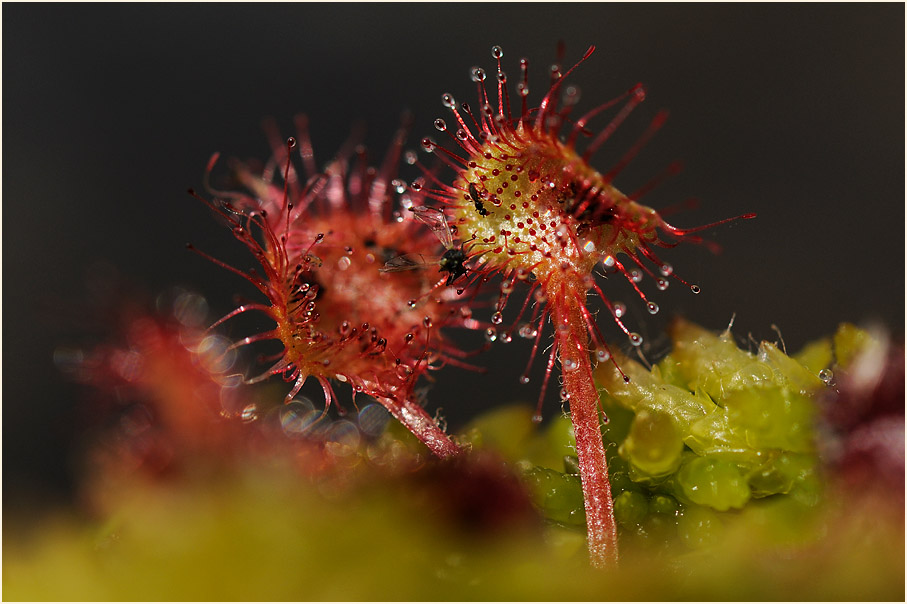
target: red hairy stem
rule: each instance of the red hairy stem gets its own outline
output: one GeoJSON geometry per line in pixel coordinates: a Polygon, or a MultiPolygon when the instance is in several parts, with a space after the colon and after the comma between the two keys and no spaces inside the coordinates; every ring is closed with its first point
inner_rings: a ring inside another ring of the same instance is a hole
{"type": "Polygon", "coordinates": [[[385,404],[385,408],[430,450],[433,454],[442,459],[460,454],[462,451],[435,422],[422,407],[411,400],[407,399],[400,403],[385,404]]]}
{"type": "Polygon", "coordinates": [[[613,503],[604,446],[600,428],[599,397],[593,378],[590,356],[586,348],[587,336],[586,322],[583,317],[580,300],[585,297],[585,290],[580,288],[574,290],[568,285],[562,285],[550,293],[560,295],[564,303],[550,306],[554,322],[557,347],[560,355],[564,387],[569,397],[570,414],[573,425],[584,497],[589,552],[592,565],[598,567],[615,566],[618,560],[617,530],[613,512],[613,503]]]}

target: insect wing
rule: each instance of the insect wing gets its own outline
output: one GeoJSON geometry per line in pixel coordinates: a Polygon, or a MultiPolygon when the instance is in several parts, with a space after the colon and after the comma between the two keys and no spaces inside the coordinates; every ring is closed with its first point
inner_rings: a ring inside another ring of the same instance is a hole
{"type": "Polygon", "coordinates": [[[419,221],[427,225],[438,238],[447,250],[453,247],[453,237],[445,215],[440,209],[421,206],[417,206],[409,209],[419,221]]]}
{"type": "Polygon", "coordinates": [[[384,266],[378,271],[383,272],[400,272],[409,270],[422,269],[437,263],[438,258],[434,257],[427,257],[422,254],[406,254],[394,257],[387,261],[384,266]]]}

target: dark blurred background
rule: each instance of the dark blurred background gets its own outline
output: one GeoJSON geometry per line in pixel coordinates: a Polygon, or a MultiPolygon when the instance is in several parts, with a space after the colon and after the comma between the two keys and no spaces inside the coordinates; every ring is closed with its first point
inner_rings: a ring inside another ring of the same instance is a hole
{"type": "MultiPolygon", "coordinates": [[[[652,318],[626,285],[611,278],[604,289],[629,305],[629,324],[646,338],[647,354],[655,359],[668,348],[663,329],[674,312],[718,331],[735,315],[734,332],[743,340],[777,339],[776,325],[790,351],[833,331],[839,322],[882,323],[902,338],[904,323],[904,6],[900,4],[820,5],[486,4],[388,5],[3,4],[3,511],[22,504],[66,502],[73,485],[73,450],[79,439],[79,390],[63,378],[52,360],[55,348],[90,340],[89,306],[115,294],[108,283],[126,282],[150,296],[178,284],[203,293],[217,316],[231,309],[235,292],[252,293],[244,282],[184,250],[187,240],[239,266],[252,266],[240,245],[184,190],[201,187],[205,164],[213,151],[244,159],[268,157],[260,120],[272,115],[289,135],[295,113],[308,113],[317,159],[323,168],[359,119],[368,125],[366,142],[378,161],[407,108],[415,113],[412,149],[446,111],[439,100],[443,91],[472,102],[476,91],[467,71],[474,64],[492,68],[491,45],[504,47],[504,67],[514,82],[521,56],[531,59],[531,101],[540,102],[558,39],[567,42],[566,69],[593,43],[597,52],[570,79],[583,90],[579,112],[591,108],[641,81],[648,86],[648,98],[592,162],[604,170],[613,164],[663,107],[672,117],[616,183],[632,192],[677,159],[686,169],[643,199],[658,209],[696,196],[700,208],[671,217],[678,226],[692,226],[747,212],[758,212],[758,219],[718,227],[708,234],[725,248],[718,256],[691,245],[663,253],[681,276],[703,287],[699,297],[676,285],[663,293],[647,287],[663,311],[652,318]]],[[[530,346],[516,342],[497,345],[482,357],[489,373],[442,372],[428,398],[431,412],[440,407],[454,430],[478,410],[517,399],[535,402],[544,363],[538,362],[530,385],[517,385],[530,346]]],[[[605,319],[605,334],[622,344],[626,339],[605,319]]],[[[554,392],[545,406],[549,416],[559,408],[554,392]]]]}

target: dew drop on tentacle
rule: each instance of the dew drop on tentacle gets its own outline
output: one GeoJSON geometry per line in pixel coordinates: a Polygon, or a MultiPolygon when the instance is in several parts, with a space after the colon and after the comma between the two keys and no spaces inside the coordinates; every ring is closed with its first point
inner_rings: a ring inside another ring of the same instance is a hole
{"type": "Polygon", "coordinates": [[[568,358],[563,361],[562,366],[563,371],[571,373],[579,369],[579,362],[572,358],[568,358]]]}
{"type": "Polygon", "coordinates": [[[629,335],[630,344],[636,347],[640,347],[643,342],[643,338],[639,334],[635,332],[631,332],[629,335]]]}
{"type": "Polygon", "coordinates": [[[697,294],[701,293],[701,288],[697,285],[694,284],[690,286],[690,290],[691,290],[693,294],[697,294]]]}
{"type": "Polygon", "coordinates": [[[604,362],[608,361],[611,357],[610,351],[604,347],[598,347],[595,351],[595,357],[598,362],[604,362]]]}
{"type": "Polygon", "coordinates": [[[492,316],[490,321],[496,325],[500,325],[503,321],[503,316],[501,312],[495,312],[492,316]]]}
{"type": "Polygon", "coordinates": [[[519,383],[524,385],[529,383],[530,379],[528,375],[524,374],[519,377],[519,383]]]}
{"type": "Polygon", "coordinates": [[[499,59],[503,57],[503,51],[501,47],[502,46],[496,45],[494,46],[493,46],[491,51],[492,53],[492,57],[496,59],[499,59]]]}
{"type": "Polygon", "coordinates": [[[444,93],[442,96],[442,104],[446,107],[450,108],[454,108],[456,104],[455,98],[449,93],[444,93]]]}
{"type": "Polygon", "coordinates": [[[524,323],[519,326],[518,330],[518,334],[521,338],[528,339],[532,339],[537,336],[538,332],[530,323],[524,323]]]}
{"type": "Polygon", "coordinates": [[[347,321],[343,321],[339,327],[338,326],[338,331],[341,336],[347,336],[351,331],[351,324],[347,321]]]}
{"type": "Polygon", "coordinates": [[[613,305],[613,313],[616,318],[622,318],[626,313],[626,307],[623,303],[619,302],[615,302],[613,305]]]}
{"type": "Polygon", "coordinates": [[[497,331],[494,327],[490,327],[485,330],[485,339],[489,342],[493,342],[497,340],[497,331]]]}
{"type": "Polygon", "coordinates": [[[441,118],[437,118],[434,122],[434,126],[437,130],[442,132],[447,130],[447,125],[445,121],[441,118]]]}
{"type": "Polygon", "coordinates": [[[650,314],[657,314],[659,311],[659,307],[656,303],[649,301],[651,302],[647,302],[647,309],[650,314]]]}

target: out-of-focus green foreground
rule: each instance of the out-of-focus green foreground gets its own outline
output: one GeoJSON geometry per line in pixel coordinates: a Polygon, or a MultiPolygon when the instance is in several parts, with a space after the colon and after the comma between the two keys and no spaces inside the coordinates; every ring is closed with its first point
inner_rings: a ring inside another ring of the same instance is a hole
{"type": "Polygon", "coordinates": [[[569,419],[560,416],[540,428],[532,423],[533,408],[520,405],[497,406],[465,429],[458,439],[472,448],[465,460],[432,463],[411,436],[391,425],[371,454],[343,451],[346,462],[332,465],[331,476],[302,478],[293,461],[274,457],[231,466],[229,471],[190,473],[172,481],[129,480],[119,485],[109,500],[107,518],[93,521],[62,515],[47,521],[43,529],[26,537],[8,530],[4,533],[3,597],[13,600],[904,600],[904,541],[903,488],[841,482],[820,455],[822,396],[829,387],[817,375],[833,365],[839,380],[870,337],[846,325],[835,335],[790,358],[770,343],[751,353],[738,349],[730,336],[717,336],[680,321],[673,327],[674,352],[650,370],[629,359],[617,359],[632,382],[617,381],[610,365],[600,364],[597,377],[608,389],[602,403],[611,420],[604,428],[621,543],[621,566],[607,571],[591,569],[586,559],[582,494],[575,470],[569,419]],[[375,464],[374,450],[386,451],[386,458],[375,464]]]}

